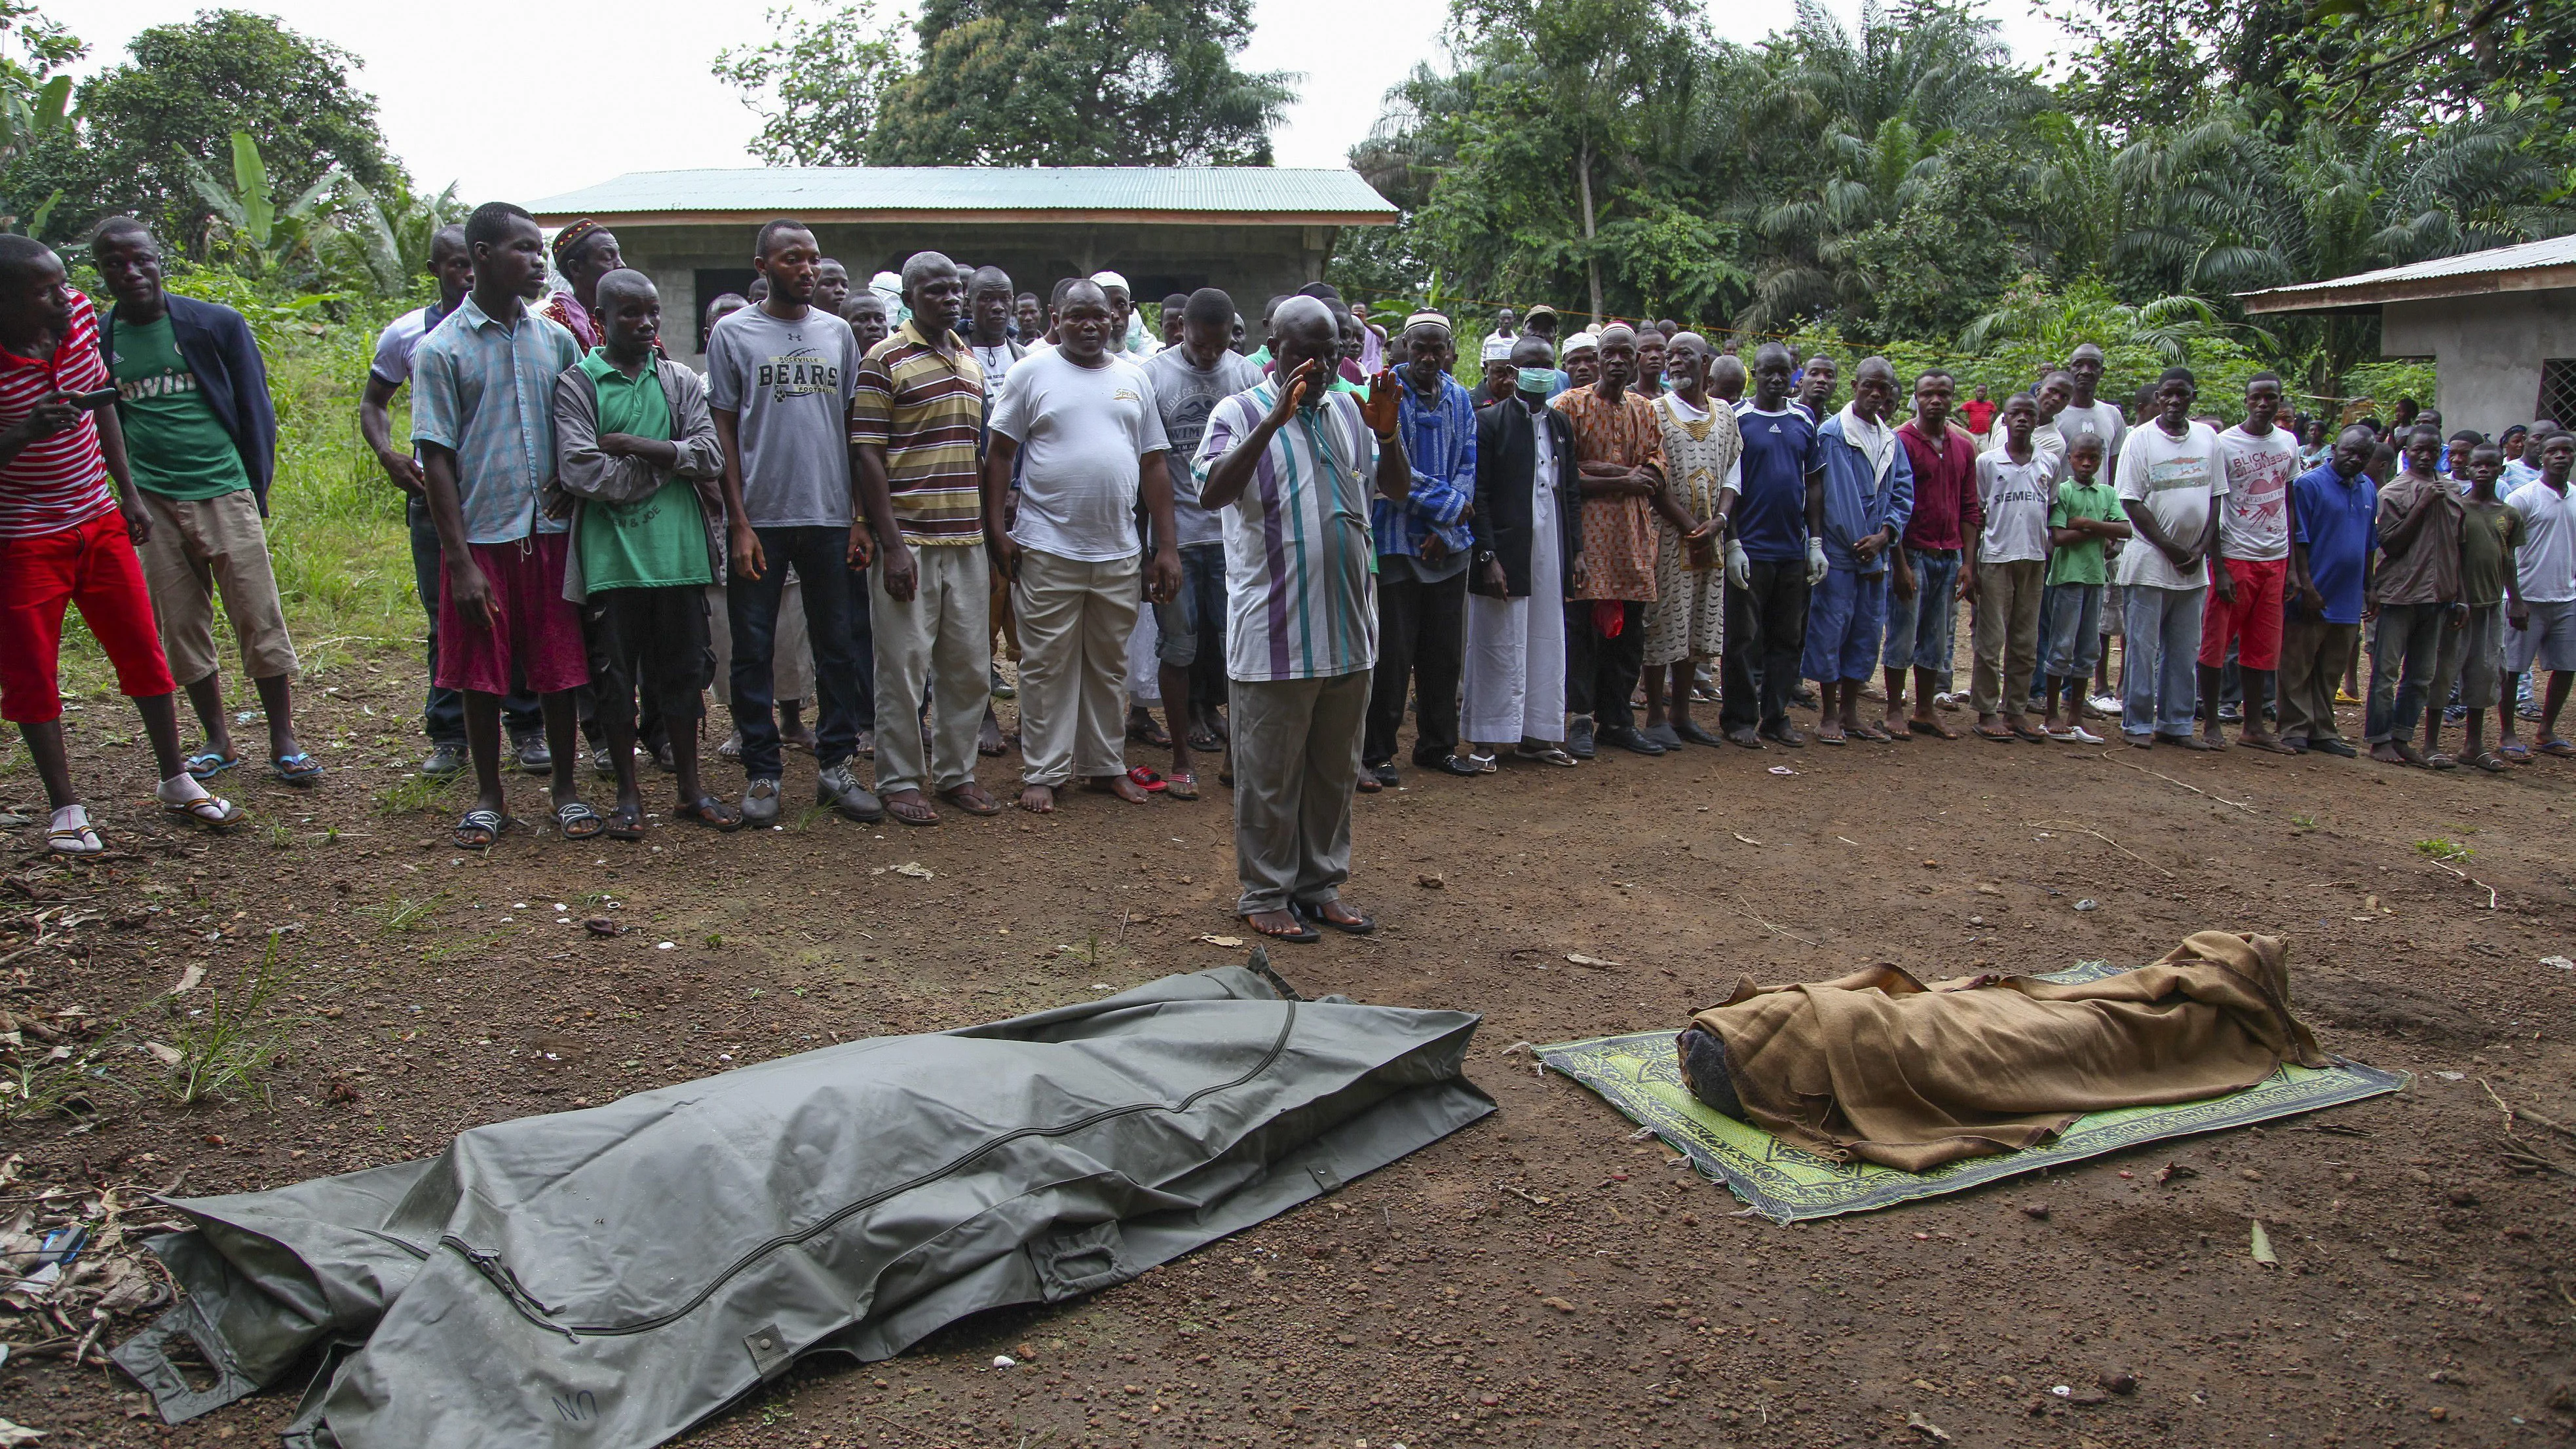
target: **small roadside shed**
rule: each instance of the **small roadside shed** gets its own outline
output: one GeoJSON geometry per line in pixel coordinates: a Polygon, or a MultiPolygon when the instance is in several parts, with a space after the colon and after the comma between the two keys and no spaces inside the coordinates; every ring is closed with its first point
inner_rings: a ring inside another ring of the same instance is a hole
{"type": "Polygon", "coordinates": [[[1250,320],[1265,298],[1320,279],[1341,227],[1393,224],[1398,211],[1352,170],[1255,167],[776,167],[636,172],[540,201],[530,208],[549,229],[589,216],[615,232],[627,263],[652,276],[663,293],[672,342],[696,346],[694,318],[714,296],[748,286],[753,233],[769,219],[792,216],[813,228],[825,254],[844,262],[860,285],[921,249],[936,249],[967,265],[998,265],[1010,273],[1017,289],[1046,296],[1056,279],[1110,269],[1123,273],[1140,303],[1210,285],[1225,288],[1250,320]]]}
{"type": "Polygon", "coordinates": [[[2447,426],[2493,434],[2512,424],[2542,418],[2576,422],[2576,234],[2321,281],[2238,294],[2245,311],[2254,315],[2375,311],[2380,317],[2383,356],[2434,358],[2438,380],[2438,402],[2447,426]]]}

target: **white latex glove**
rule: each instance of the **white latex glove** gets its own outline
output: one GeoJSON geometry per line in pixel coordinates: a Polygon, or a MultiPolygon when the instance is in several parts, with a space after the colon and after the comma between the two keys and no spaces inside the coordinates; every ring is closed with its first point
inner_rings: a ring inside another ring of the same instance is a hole
{"type": "Polygon", "coordinates": [[[1828,563],[1821,539],[1811,536],[1807,544],[1808,581],[1811,587],[1821,582],[1828,572],[1828,563]]]}
{"type": "Polygon", "coordinates": [[[1725,575],[1731,585],[1738,588],[1747,588],[1750,584],[1750,559],[1740,542],[1730,538],[1725,545],[1725,575]]]}

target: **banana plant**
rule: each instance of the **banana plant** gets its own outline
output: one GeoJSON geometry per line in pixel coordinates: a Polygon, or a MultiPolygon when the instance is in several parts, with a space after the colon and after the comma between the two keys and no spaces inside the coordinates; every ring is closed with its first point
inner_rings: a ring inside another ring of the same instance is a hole
{"type": "Polygon", "coordinates": [[[267,169],[258,146],[246,131],[231,132],[233,183],[228,187],[215,179],[197,159],[177,149],[194,191],[214,214],[207,235],[208,249],[237,252],[255,275],[268,275],[300,254],[314,249],[327,225],[329,202],[348,181],[345,171],[336,163],[306,190],[281,207],[273,200],[267,169]]]}
{"type": "Polygon", "coordinates": [[[441,226],[461,219],[466,209],[458,199],[455,183],[435,197],[423,200],[398,181],[390,194],[382,198],[352,179],[338,193],[337,228],[330,244],[336,260],[350,272],[362,274],[381,295],[400,295],[428,271],[431,240],[441,226]]]}

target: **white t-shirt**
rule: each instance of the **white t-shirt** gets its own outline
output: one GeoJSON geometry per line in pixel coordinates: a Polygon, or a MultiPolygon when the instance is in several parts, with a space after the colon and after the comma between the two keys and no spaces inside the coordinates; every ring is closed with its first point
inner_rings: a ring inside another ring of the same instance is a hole
{"type": "Polygon", "coordinates": [[[1976,461],[1976,483],[1985,521],[1979,544],[1979,563],[2043,560],[2048,556],[2047,519],[2056,499],[2056,485],[2063,472],[2062,460],[2034,446],[2028,463],[2015,463],[2006,450],[2000,447],[1981,454],[1976,461]]]}
{"type": "Polygon", "coordinates": [[[1143,455],[1165,451],[1166,437],[1151,385],[1139,365],[1114,352],[1097,368],[1081,367],[1058,351],[1027,357],[1014,367],[991,429],[1021,447],[1019,512],[1011,537],[1023,546],[1083,562],[1105,562],[1136,556],[1140,546],[1134,518],[1143,455]]]}
{"type": "Polygon", "coordinates": [[[2516,556],[2518,590],[2525,601],[2533,603],[2560,603],[2576,600],[2576,488],[2565,495],[2538,480],[2516,487],[2506,500],[2522,515],[2526,532],[2516,556]]]}
{"type": "Polygon", "coordinates": [[[2291,483],[2301,470],[2299,451],[2286,428],[2275,426],[2259,437],[2238,425],[2219,435],[2217,442],[2227,485],[2227,502],[2221,516],[2219,553],[2222,558],[2250,561],[2286,560],[2289,550],[2288,496],[2291,483]]]}
{"type": "MultiPolygon", "coordinates": [[[[2206,424],[2191,421],[2183,438],[2173,438],[2156,422],[2131,431],[2120,454],[2116,493],[2121,502],[2142,501],[2169,539],[2185,547],[2199,540],[2217,500],[2229,493],[2226,472],[2220,464],[2217,435],[2206,424]]],[[[2186,575],[2176,570],[2163,551],[2141,536],[2120,557],[2117,582],[2124,587],[2141,586],[2183,590],[2208,586],[2205,566],[2186,575]]]]}
{"type": "Polygon", "coordinates": [[[2102,438],[2104,462],[2102,475],[2105,482],[2117,483],[2116,465],[2129,428],[2120,408],[2097,398],[2097,402],[2087,407],[2070,404],[2062,409],[2054,421],[2055,432],[2062,444],[2080,436],[2090,435],[2102,438]]]}

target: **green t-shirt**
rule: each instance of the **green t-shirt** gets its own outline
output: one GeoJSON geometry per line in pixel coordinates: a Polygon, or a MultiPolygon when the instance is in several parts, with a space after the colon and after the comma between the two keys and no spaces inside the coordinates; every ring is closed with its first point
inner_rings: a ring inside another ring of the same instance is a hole
{"type": "Polygon", "coordinates": [[[251,487],[237,448],[177,348],[167,313],[152,322],[139,324],[120,320],[114,329],[115,355],[111,360],[112,375],[119,392],[118,418],[123,430],[134,484],[158,495],[179,500],[205,500],[251,487]]]}
{"type": "MultiPolygon", "coordinates": [[[[593,592],[626,588],[702,585],[712,582],[702,504],[689,480],[674,477],[648,498],[625,504],[590,502],[583,508],[577,539],[586,590],[593,592]]],[[[595,382],[599,434],[621,433],[663,441],[672,439],[672,420],[657,368],[674,364],[654,360],[635,379],[628,379],[595,348],[577,364],[595,382]]]]}
{"type": "Polygon", "coordinates": [[[2505,570],[2515,567],[2514,553],[2526,536],[2525,524],[2519,510],[2501,501],[2482,502],[2464,497],[2461,576],[2465,601],[2474,608],[2494,605],[2503,600],[2505,570]]]}
{"type": "MultiPolygon", "coordinates": [[[[2050,528],[2066,527],[2075,519],[2119,521],[2123,516],[2114,487],[2106,483],[2081,484],[2071,478],[2060,482],[2049,518],[2050,528]]],[[[2063,584],[2100,585],[2107,583],[2105,540],[2095,537],[2054,549],[2046,581],[2051,586],[2063,584]]]]}

